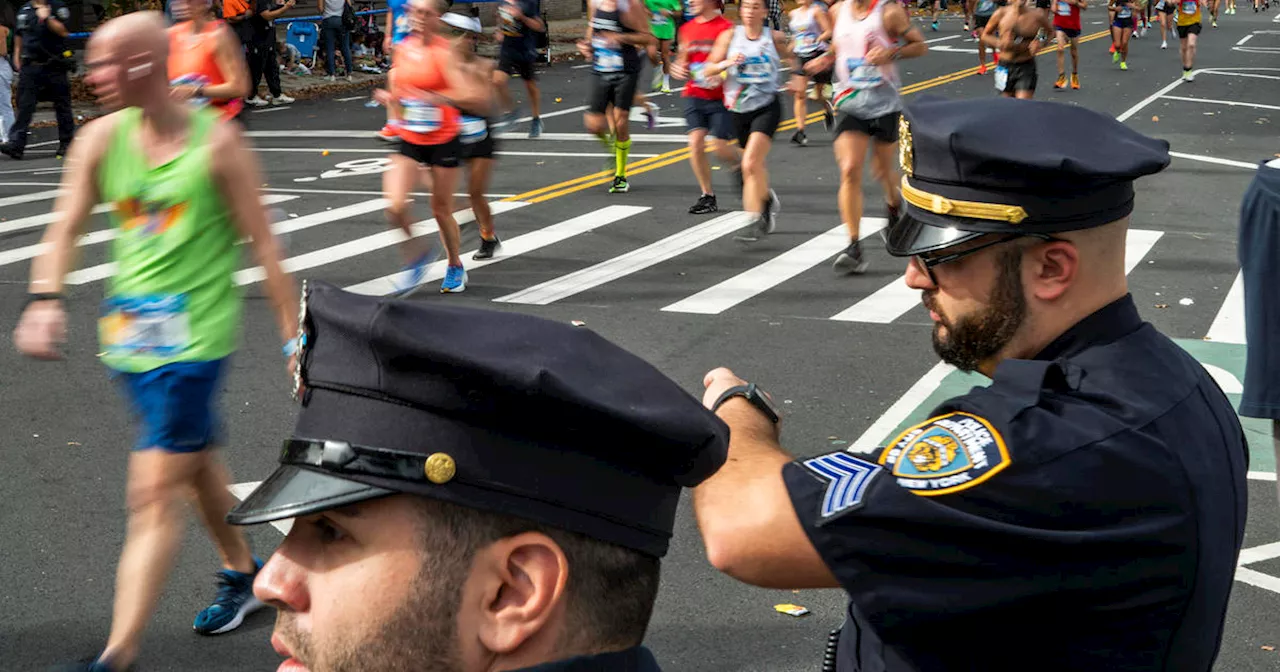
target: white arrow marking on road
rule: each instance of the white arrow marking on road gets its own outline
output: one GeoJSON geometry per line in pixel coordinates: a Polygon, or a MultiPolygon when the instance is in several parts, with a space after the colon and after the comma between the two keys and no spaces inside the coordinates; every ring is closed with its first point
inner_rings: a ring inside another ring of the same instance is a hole
{"type": "Polygon", "coordinates": [[[1238,344],[1246,344],[1246,336],[1244,316],[1244,296],[1242,272],[1239,271],[1206,335],[1206,339],[1215,342],[1238,344]]]}
{"type": "Polygon", "coordinates": [[[930,46],[930,51],[938,51],[958,53],[962,53],[975,54],[979,53],[979,49],[973,48],[954,47],[947,45],[930,46]]]}

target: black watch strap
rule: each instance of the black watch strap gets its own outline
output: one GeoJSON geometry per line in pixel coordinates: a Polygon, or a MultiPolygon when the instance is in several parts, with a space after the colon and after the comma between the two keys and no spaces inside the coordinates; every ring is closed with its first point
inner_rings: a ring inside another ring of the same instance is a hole
{"type": "Polygon", "coordinates": [[[766,416],[771,422],[778,423],[779,417],[777,413],[763,397],[763,393],[754,383],[750,383],[729,388],[716,400],[711,409],[713,413],[722,405],[730,399],[739,396],[743,397],[766,416]]]}
{"type": "Polygon", "coordinates": [[[64,296],[59,293],[29,293],[27,296],[26,305],[39,302],[56,300],[57,301],[64,301],[64,296]]]}

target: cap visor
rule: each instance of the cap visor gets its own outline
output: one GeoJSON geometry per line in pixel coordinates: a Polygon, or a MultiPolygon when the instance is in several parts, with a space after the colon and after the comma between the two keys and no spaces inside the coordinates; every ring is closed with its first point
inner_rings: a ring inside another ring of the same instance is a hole
{"type": "Polygon", "coordinates": [[[306,515],[396,493],[396,491],[377,487],[349,480],[318,471],[292,465],[282,465],[226,515],[226,522],[236,525],[250,525],[264,523],[306,515]]]}
{"type": "Polygon", "coordinates": [[[964,230],[954,226],[955,220],[915,212],[913,208],[904,208],[899,220],[883,232],[887,251],[894,256],[904,257],[946,248],[984,235],[988,232],[964,230]]]}

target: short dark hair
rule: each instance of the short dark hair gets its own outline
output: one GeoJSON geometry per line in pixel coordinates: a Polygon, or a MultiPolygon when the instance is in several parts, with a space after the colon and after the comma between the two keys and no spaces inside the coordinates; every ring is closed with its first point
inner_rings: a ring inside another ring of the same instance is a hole
{"type": "Polygon", "coordinates": [[[479,550],[499,540],[527,532],[538,532],[550,537],[565,553],[570,569],[566,590],[568,623],[565,633],[557,645],[565,654],[580,654],[629,648],[640,644],[646,632],[656,600],[660,575],[660,559],[641,552],[514,516],[473,509],[434,499],[418,498],[423,503],[420,507],[424,543],[430,555],[453,555],[447,562],[467,572],[472,560],[479,550]]]}

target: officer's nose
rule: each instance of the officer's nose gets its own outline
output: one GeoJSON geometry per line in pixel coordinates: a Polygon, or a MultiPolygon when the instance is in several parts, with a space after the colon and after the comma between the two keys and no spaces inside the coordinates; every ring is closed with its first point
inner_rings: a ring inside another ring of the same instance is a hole
{"type": "Polygon", "coordinates": [[[936,287],[929,274],[925,272],[922,262],[916,257],[912,256],[907,258],[907,262],[904,277],[906,283],[911,289],[922,290],[931,289],[936,287]]]}
{"type": "Polygon", "coordinates": [[[301,565],[293,560],[291,552],[295,550],[290,544],[292,533],[257,574],[254,584],[254,595],[261,601],[278,609],[296,612],[306,612],[309,608],[309,592],[307,587],[306,572],[301,565]]]}

